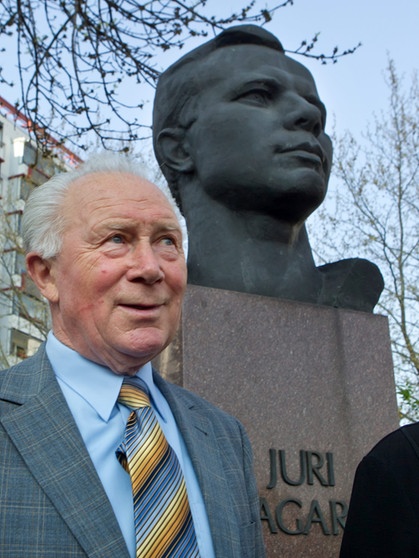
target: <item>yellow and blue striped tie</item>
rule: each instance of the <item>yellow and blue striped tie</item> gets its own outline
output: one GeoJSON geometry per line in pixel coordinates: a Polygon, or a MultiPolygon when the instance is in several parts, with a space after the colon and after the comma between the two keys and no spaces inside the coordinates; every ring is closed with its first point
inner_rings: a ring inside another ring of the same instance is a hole
{"type": "Polygon", "coordinates": [[[138,377],[124,379],[118,401],[132,410],[127,422],[124,439],[116,451],[117,458],[131,477],[133,495],[136,538],[136,558],[199,558],[199,554],[193,522],[189,505],[184,477],[175,453],[167,441],[151,406],[147,386],[138,377]]]}

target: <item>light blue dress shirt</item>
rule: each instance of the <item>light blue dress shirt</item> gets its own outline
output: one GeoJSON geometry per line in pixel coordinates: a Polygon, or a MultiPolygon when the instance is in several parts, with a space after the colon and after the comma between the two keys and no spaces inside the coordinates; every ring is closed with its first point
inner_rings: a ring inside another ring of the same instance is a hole
{"type": "MultiPolygon", "coordinates": [[[[130,413],[129,409],[117,401],[123,377],[114,373],[107,368],[86,359],[60,342],[50,333],[47,338],[46,351],[60,386],[115,513],[131,557],[135,558],[135,535],[131,483],[129,476],[117,460],[115,452],[123,437],[127,420],[130,413]]],[[[147,363],[137,373],[146,383],[150,391],[152,404],[165,436],[177,455],[184,474],[201,558],[215,558],[209,523],[201,491],[187,450],[168,403],[154,383],[151,364],[147,363]]]]}

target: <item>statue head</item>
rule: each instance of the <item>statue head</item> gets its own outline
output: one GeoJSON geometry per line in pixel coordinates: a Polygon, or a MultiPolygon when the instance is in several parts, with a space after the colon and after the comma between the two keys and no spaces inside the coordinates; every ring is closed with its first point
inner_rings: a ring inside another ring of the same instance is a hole
{"type": "Polygon", "coordinates": [[[332,157],[331,141],[325,132],[326,111],[319,98],[313,78],[304,66],[287,56],[279,40],[269,32],[257,26],[245,25],[230,28],[184,56],[162,73],[156,91],[153,119],[153,134],[156,157],[175,197],[186,213],[188,208],[184,205],[194,198],[194,190],[202,189],[206,196],[235,211],[255,211],[293,222],[303,222],[322,202],[326,192],[332,157]]]}

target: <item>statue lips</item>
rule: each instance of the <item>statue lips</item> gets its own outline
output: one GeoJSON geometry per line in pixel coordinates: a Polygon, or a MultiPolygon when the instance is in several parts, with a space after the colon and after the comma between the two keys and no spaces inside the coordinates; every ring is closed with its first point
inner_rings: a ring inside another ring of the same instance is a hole
{"type": "Polygon", "coordinates": [[[327,164],[327,159],[326,155],[324,151],[319,143],[314,143],[304,142],[299,144],[288,147],[278,150],[279,154],[289,154],[301,160],[322,168],[325,173],[327,164]]]}

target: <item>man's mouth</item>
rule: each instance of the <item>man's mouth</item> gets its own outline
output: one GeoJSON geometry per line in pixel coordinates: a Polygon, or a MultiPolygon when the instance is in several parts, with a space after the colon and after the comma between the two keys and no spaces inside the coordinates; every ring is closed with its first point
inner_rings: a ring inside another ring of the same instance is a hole
{"type": "Polygon", "coordinates": [[[120,303],[119,306],[123,308],[130,309],[147,312],[148,311],[152,311],[160,308],[163,305],[158,303],[154,304],[148,304],[128,303],[120,303]]]}

